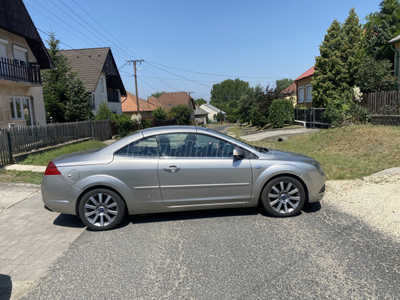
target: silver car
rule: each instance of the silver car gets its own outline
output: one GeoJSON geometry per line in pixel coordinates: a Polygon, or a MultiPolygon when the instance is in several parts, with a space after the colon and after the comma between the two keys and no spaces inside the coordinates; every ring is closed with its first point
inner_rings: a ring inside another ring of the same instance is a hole
{"type": "Polygon", "coordinates": [[[316,202],[322,199],[325,191],[325,177],[322,167],[316,160],[300,154],[251,146],[227,136],[208,129],[190,126],[168,126],[143,130],[122,139],[104,148],[80,152],[59,157],[50,162],[44,175],[41,188],[43,200],[47,209],[61,213],[78,215],[86,226],[93,230],[107,230],[117,227],[126,214],[137,214],[239,207],[256,207],[260,203],[269,214],[276,217],[286,217],[296,215],[306,203],[316,202]]]}

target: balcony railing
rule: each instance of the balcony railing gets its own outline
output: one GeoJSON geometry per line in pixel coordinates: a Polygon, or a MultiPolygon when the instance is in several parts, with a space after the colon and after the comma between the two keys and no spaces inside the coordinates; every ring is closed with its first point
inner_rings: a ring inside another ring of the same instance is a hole
{"type": "Polygon", "coordinates": [[[40,68],[38,64],[34,63],[26,63],[23,61],[4,58],[0,58],[0,78],[15,81],[27,82],[35,84],[41,84],[41,79],[40,68]]]}

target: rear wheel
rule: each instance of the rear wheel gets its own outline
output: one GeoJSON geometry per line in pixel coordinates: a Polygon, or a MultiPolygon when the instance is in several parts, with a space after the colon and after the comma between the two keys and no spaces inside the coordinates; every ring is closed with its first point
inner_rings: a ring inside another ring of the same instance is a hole
{"type": "Polygon", "coordinates": [[[113,229],[120,224],[125,214],[125,203],[119,195],[112,191],[107,189],[95,189],[86,193],[82,198],[79,205],[79,215],[84,224],[89,228],[96,231],[113,229]]]}
{"type": "Polygon", "coordinates": [[[271,215],[277,217],[287,217],[292,216],[298,214],[304,205],[305,201],[305,193],[304,188],[301,183],[297,180],[291,177],[281,176],[283,177],[278,177],[269,182],[264,188],[261,194],[261,201],[266,211],[271,215]]]}

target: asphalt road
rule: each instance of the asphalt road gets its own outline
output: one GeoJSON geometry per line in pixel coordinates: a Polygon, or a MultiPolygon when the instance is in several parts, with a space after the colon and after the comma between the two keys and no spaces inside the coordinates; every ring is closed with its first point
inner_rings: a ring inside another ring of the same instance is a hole
{"type": "Polygon", "coordinates": [[[105,232],[94,232],[86,230],[56,262],[35,288],[23,299],[334,299],[398,299],[400,294],[400,245],[385,237],[350,216],[336,211],[322,202],[322,207],[318,203],[310,206],[298,216],[284,219],[271,218],[257,209],[241,209],[214,211],[176,213],[128,217],[119,229],[105,232]]]}

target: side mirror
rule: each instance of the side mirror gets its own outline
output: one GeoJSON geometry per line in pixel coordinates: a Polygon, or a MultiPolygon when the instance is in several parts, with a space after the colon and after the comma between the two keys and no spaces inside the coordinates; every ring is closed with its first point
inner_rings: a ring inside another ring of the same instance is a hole
{"type": "Polygon", "coordinates": [[[233,157],[236,159],[241,159],[245,158],[245,154],[243,149],[241,148],[235,147],[233,151],[233,157]]]}

